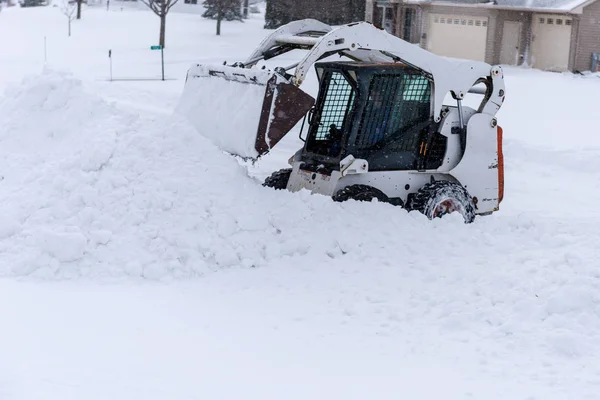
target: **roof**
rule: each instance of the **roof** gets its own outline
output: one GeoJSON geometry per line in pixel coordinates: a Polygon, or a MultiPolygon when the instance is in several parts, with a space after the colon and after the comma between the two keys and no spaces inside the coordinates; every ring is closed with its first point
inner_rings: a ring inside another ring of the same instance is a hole
{"type": "Polygon", "coordinates": [[[523,8],[544,9],[548,9],[569,11],[580,6],[589,0],[496,0],[497,5],[502,6],[516,7],[523,8]]]}
{"type": "Polygon", "coordinates": [[[490,1],[466,0],[405,0],[405,3],[413,4],[458,5],[465,7],[489,8],[504,9],[526,10],[542,12],[544,11],[553,12],[574,12],[586,5],[594,2],[597,0],[494,0],[490,1]]]}

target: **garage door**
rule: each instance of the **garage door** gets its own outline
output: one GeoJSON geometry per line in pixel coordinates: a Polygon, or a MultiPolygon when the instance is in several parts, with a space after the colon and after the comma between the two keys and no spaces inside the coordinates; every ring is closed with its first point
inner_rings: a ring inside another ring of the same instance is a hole
{"type": "Polygon", "coordinates": [[[534,14],[532,50],[531,61],[533,67],[539,69],[557,71],[566,71],[568,68],[572,22],[571,18],[554,15],[534,14]]]}
{"type": "Polygon", "coordinates": [[[432,14],[430,16],[427,49],[437,55],[481,61],[485,61],[486,43],[487,38],[488,22],[487,18],[452,15],[432,14]]]}

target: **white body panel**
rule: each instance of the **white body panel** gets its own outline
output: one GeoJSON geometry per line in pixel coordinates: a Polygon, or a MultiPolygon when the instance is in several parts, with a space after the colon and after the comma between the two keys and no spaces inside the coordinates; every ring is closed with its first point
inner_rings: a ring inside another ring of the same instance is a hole
{"type": "Polygon", "coordinates": [[[498,209],[499,203],[498,146],[497,127],[492,123],[493,117],[485,114],[475,114],[469,121],[467,127],[467,139],[465,152],[461,161],[450,173],[465,187],[474,199],[477,214],[488,213],[498,209]]]}
{"type": "Polygon", "coordinates": [[[309,171],[304,171],[300,169],[302,162],[295,162],[292,168],[292,172],[287,186],[287,190],[294,192],[304,189],[308,190],[314,193],[321,194],[328,196],[332,196],[338,189],[340,185],[340,179],[343,177],[339,171],[335,171],[329,176],[309,171]]]}
{"type": "Polygon", "coordinates": [[[395,198],[400,198],[405,202],[409,193],[415,193],[424,185],[429,182],[432,176],[438,180],[442,180],[457,181],[451,175],[437,172],[439,171],[425,171],[421,172],[413,171],[371,171],[365,174],[355,174],[343,176],[337,171],[334,171],[330,177],[325,175],[301,170],[301,162],[294,162],[292,172],[288,184],[287,189],[294,192],[304,189],[308,190],[315,194],[319,194],[331,196],[344,187],[355,184],[359,184],[371,186],[380,190],[385,193],[388,197],[395,198]]]}
{"type": "Polygon", "coordinates": [[[451,175],[432,170],[420,172],[414,171],[374,171],[363,176],[359,175],[353,175],[346,177],[340,182],[339,189],[349,185],[358,184],[368,185],[376,188],[382,191],[389,197],[393,198],[397,197],[406,202],[407,198],[410,193],[415,193],[426,184],[430,182],[432,176],[437,180],[457,181],[451,175]]]}
{"type": "MultiPolygon", "coordinates": [[[[448,172],[458,165],[461,160],[461,150],[460,135],[453,134],[451,129],[459,127],[459,122],[458,111],[456,107],[449,107],[449,112],[442,122],[442,125],[440,129],[440,134],[448,138],[446,153],[442,165],[436,170],[442,172],[448,172]]],[[[471,116],[477,112],[469,107],[464,107],[463,114],[465,122],[468,122],[471,116]]]]}
{"type": "Polygon", "coordinates": [[[443,56],[460,58],[479,61],[485,61],[486,45],[488,30],[488,19],[483,17],[478,17],[438,14],[431,14],[430,20],[427,44],[428,50],[438,55],[443,56]]]}
{"type": "Polygon", "coordinates": [[[559,15],[545,14],[534,14],[532,28],[533,32],[532,53],[531,57],[533,66],[539,69],[554,71],[568,71],[572,22],[571,18],[559,15]]]}

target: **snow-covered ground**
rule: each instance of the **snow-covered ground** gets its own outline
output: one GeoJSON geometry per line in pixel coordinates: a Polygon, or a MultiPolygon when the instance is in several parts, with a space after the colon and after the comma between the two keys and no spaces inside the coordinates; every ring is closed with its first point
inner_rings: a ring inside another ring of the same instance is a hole
{"type": "MultiPolygon", "coordinates": [[[[160,52],[149,51],[158,34],[158,19],[146,10],[88,8],[67,39],[65,18],[55,7],[32,9],[7,8],[0,13],[0,35],[5,39],[0,57],[0,239],[0,400],[177,399],[600,399],[600,211],[596,203],[600,192],[600,145],[596,105],[600,82],[596,76],[576,76],[507,67],[507,100],[498,117],[505,133],[506,191],[500,212],[467,225],[455,216],[436,221],[383,204],[336,203],[320,196],[272,191],[259,186],[263,177],[283,165],[300,143],[293,134],[256,166],[244,165],[216,150],[212,144],[174,114],[190,63],[243,60],[264,35],[260,14],[245,23],[224,23],[222,38],[214,36],[214,23],[193,15],[173,13],[168,20],[165,81],[149,80],[160,76],[160,52]],[[109,82],[108,49],[113,50],[113,77],[140,80],[109,82]],[[47,44],[47,65],[44,61],[44,36],[47,44]]],[[[314,91],[314,79],[307,82],[308,91],[314,91]]]]}

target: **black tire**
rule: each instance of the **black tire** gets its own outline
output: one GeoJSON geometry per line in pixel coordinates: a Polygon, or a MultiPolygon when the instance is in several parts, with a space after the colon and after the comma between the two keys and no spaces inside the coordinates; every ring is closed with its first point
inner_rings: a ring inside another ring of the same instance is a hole
{"type": "Polygon", "coordinates": [[[291,167],[287,169],[282,169],[278,171],[272,173],[269,177],[264,180],[263,186],[272,188],[276,190],[286,190],[287,186],[292,170],[291,167]]]}
{"type": "Polygon", "coordinates": [[[380,202],[384,202],[389,203],[390,199],[380,190],[370,186],[366,185],[354,184],[356,185],[351,185],[344,188],[335,193],[332,197],[333,200],[337,202],[342,202],[350,200],[363,201],[369,202],[376,198],[380,202]]]}
{"type": "Polygon", "coordinates": [[[463,216],[465,223],[470,223],[474,221],[475,217],[475,206],[472,198],[466,189],[459,184],[448,181],[435,181],[424,186],[413,196],[410,205],[410,210],[418,210],[430,219],[439,218],[452,212],[458,212],[463,216]]]}

